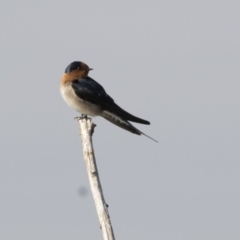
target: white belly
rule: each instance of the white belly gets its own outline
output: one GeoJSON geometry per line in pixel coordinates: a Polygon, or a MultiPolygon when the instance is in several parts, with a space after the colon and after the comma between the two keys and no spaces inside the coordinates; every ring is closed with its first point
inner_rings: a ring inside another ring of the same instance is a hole
{"type": "Polygon", "coordinates": [[[77,97],[72,88],[71,85],[63,86],[65,87],[60,87],[60,91],[63,98],[70,107],[83,114],[91,116],[95,116],[100,115],[102,111],[99,106],[90,103],[82,100],[77,97]]]}

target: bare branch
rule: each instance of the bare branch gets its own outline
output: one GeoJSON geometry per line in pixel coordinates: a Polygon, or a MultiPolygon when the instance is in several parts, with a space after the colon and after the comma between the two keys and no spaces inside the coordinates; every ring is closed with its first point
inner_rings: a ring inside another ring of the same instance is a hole
{"type": "Polygon", "coordinates": [[[95,125],[90,118],[79,118],[78,121],[79,121],[80,131],[82,141],[83,149],[83,153],[86,166],[88,175],[93,196],[101,228],[103,233],[103,240],[115,240],[114,235],[109,215],[107,205],[104,199],[103,193],[99,177],[97,166],[95,159],[93,146],[92,143],[92,136],[94,129],[95,125]]]}

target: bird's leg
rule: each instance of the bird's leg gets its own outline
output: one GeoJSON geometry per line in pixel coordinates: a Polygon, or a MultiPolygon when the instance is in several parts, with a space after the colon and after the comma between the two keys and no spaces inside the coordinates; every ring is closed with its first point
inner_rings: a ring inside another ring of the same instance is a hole
{"type": "Polygon", "coordinates": [[[82,119],[87,118],[88,118],[87,115],[83,114],[81,116],[82,119]]]}
{"type": "Polygon", "coordinates": [[[89,118],[88,117],[88,116],[84,114],[80,114],[82,115],[79,117],[75,117],[74,120],[78,120],[87,119],[91,119],[89,118]]]}

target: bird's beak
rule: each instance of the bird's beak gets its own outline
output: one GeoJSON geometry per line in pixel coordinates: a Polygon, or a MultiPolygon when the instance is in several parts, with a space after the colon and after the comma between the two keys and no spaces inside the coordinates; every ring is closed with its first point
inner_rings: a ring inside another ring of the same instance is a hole
{"type": "Polygon", "coordinates": [[[94,69],[90,68],[87,70],[90,71],[94,69]]]}

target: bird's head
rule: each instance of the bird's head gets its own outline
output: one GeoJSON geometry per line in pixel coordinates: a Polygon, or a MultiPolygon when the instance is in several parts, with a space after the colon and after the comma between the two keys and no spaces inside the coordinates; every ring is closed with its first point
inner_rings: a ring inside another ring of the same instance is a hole
{"type": "Polygon", "coordinates": [[[66,70],[65,68],[65,73],[68,74],[72,74],[70,75],[74,74],[77,78],[83,78],[87,77],[88,74],[90,70],[94,70],[90,68],[89,67],[89,66],[82,62],[78,61],[75,61],[73,62],[67,66],[66,70]]]}

